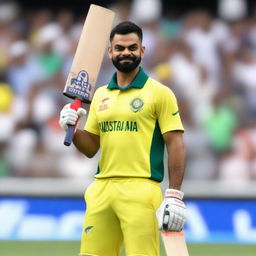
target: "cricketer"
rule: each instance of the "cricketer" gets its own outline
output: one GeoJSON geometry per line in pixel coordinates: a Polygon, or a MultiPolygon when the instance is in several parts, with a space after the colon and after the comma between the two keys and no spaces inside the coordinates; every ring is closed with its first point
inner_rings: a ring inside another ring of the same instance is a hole
{"type": "MultiPolygon", "coordinates": [[[[160,256],[159,231],[181,231],[185,222],[186,209],[181,188],[184,172],[185,151],[183,141],[183,128],[175,95],[170,89],[147,75],[140,64],[145,52],[145,48],[142,43],[143,35],[141,28],[128,20],[119,24],[112,29],[108,51],[109,56],[116,70],[108,84],[97,89],[93,97],[84,130],[76,129],[73,141],[78,150],[88,157],[93,157],[100,148],[101,154],[94,182],[88,188],[85,193],[86,209],[82,236],[81,241],[80,256],[90,255],[99,256],[119,256],[123,245],[127,256],[160,256]],[[165,145],[167,149],[168,161],[169,187],[165,192],[163,198],[160,185],[164,175],[164,167],[163,162],[165,145]]],[[[76,111],[68,104],[63,107],[60,114],[60,125],[65,131],[68,124],[75,125],[79,117],[87,115],[86,111],[82,107],[76,111]]]]}

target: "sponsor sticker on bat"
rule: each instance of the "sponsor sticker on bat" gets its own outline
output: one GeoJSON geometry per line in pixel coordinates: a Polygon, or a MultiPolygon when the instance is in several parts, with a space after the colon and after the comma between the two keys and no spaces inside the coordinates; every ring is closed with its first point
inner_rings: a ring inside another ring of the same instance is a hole
{"type": "Polygon", "coordinates": [[[70,97],[85,99],[88,99],[90,95],[92,88],[91,84],[89,82],[89,77],[88,73],[84,70],[81,70],[78,74],[78,75],[74,77],[73,78],[71,74],[71,77],[68,84],[67,82],[67,88],[66,86],[65,94],[69,96],[70,97]]]}

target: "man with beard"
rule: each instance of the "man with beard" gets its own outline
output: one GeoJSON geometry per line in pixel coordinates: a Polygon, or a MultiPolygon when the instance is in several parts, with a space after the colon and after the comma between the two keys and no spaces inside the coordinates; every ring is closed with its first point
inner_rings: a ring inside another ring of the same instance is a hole
{"type": "MultiPolygon", "coordinates": [[[[86,210],[81,243],[80,255],[115,256],[119,255],[123,244],[127,255],[132,256],[138,255],[159,256],[159,234],[158,229],[166,231],[181,231],[185,221],[185,206],[182,200],[184,194],[180,190],[184,173],[184,165],[183,128],[180,118],[176,98],[170,89],[149,77],[139,65],[146,49],[142,44],[142,30],[135,23],[125,21],[119,24],[111,31],[110,39],[109,56],[117,70],[108,84],[97,89],[94,95],[84,130],[76,130],[73,141],[78,150],[88,157],[93,157],[100,148],[101,154],[94,182],[89,186],[85,194],[86,210]],[[163,201],[160,183],[163,179],[164,171],[163,158],[165,144],[167,148],[168,156],[169,187],[165,192],[163,201]]],[[[78,117],[87,113],[81,108],[76,112],[67,105],[62,109],[60,117],[60,124],[63,129],[67,129],[67,124],[75,125],[78,117]]]]}

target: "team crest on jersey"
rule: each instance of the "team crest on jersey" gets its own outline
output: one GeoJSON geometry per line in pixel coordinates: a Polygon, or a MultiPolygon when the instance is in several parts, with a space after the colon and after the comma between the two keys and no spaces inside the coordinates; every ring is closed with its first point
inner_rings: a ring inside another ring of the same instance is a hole
{"type": "Polygon", "coordinates": [[[141,110],[144,104],[145,103],[141,100],[143,99],[137,98],[133,99],[130,103],[130,106],[132,110],[132,111],[137,112],[141,110]]]}

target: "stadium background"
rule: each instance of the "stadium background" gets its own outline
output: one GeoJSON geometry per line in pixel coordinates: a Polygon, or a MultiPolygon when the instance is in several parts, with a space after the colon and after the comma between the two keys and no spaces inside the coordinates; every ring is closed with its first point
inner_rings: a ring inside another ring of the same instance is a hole
{"type": "MultiPolygon", "coordinates": [[[[192,255],[238,255],[244,256],[255,255],[256,229],[256,74],[256,1],[233,0],[205,1],[177,1],[137,0],[129,1],[74,1],[70,3],[22,1],[0,1],[0,254],[8,256],[24,255],[45,253],[49,255],[77,255],[84,209],[83,194],[86,188],[92,181],[97,165],[98,155],[92,159],[88,159],[77,152],[73,146],[67,148],[63,146],[64,132],[58,127],[58,114],[63,105],[69,102],[61,93],[68,72],[89,4],[94,3],[113,9],[117,12],[116,23],[127,19],[137,22],[144,29],[144,41],[147,51],[142,65],[149,74],[171,88],[177,96],[186,132],[184,137],[187,151],[186,172],[183,188],[188,208],[188,220],[185,228],[186,236],[192,255]]],[[[106,55],[97,84],[100,86],[108,82],[114,70],[106,55]]],[[[161,186],[166,189],[166,179],[161,186]]]]}

